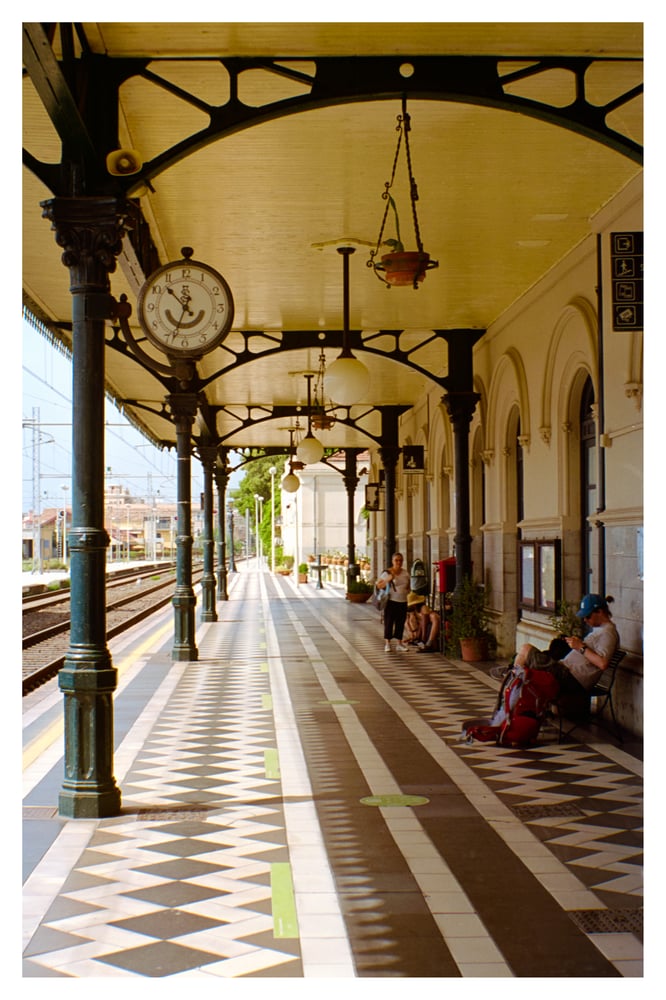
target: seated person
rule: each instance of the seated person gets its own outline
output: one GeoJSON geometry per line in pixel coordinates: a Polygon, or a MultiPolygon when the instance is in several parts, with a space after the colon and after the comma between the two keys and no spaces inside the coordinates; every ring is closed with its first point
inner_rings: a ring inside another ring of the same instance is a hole
{"type": "MultiPolygon", "coordinates": [[[[584,639],[574,636],[565,639],[570,651],[557,662],[550,656],[547,663],[540,669],[548,669],[557,679],[560,686],[560,695],[557,700],[564,713],[574,715],[587,712],[589,693],[607,666],[619,644],[619,637],[608,606],[614,599],[610,596],[605,598],[597,594],[587,594],[582,600],[576,615],[584,621],[588,629],[584,639]]],[[[514,661],[516,666],[526,666],[531,652],[535,647],[528,643],[520,648],[514,661]]]]}
{"type": "Polygon", "coordinates": [[[407,618],[408,642],[419,647],[417,652],[430,653],[438,651],[438,641],[441,625],[440,615],[426,603],[425,596],[410,591],[407,600],[408,611],[407,618]]]}

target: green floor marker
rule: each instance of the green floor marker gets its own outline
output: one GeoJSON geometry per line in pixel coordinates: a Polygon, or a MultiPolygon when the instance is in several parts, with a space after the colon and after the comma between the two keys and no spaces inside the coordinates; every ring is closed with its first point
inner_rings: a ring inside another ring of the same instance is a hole
{"type": "Polygon", "coordinates": [[[271,864],[271,887],[273,922],[273,933],[276,938],[298,938],[299,933],[290,863],[285,862],[271,864]]]}
{"type": "Polygon", "coordinates": [[[262,696],[262,709],[265,710],[271,711],[273,706],[272,697],[270,694],[265,694],[265,692],[262,696]]]}
{"type": "Polygon", "coordinates": [[[362,804],[379,807],[408,807],[426,804],[430,801],[428,798],[421,796],[394,794],[368,796],[359,800],[362,804]]]}
{"type": "Polygon", "coordinates": [[[279,761],[277,749],[273,748],[269,748],[264,750],[265,775],[268,780],[279,780],[280,776],[279,761]]]}

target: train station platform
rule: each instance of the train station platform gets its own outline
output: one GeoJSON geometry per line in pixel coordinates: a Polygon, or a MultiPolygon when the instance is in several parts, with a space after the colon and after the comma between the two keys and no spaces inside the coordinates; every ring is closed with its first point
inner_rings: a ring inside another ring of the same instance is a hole
{"type": "Polygon", "coordinates": [[[410,651],[386,653],[376,610],[345,601],[339,591],[251,570],[230,575],[228,601],[217,603],[218,622],[197,625],[197,661],[172,662],[173,610],[168,608],[109,645],[120,678],[115,698],[115,775],[122,792],[122,815],[104,820],[66,820],[56,814],[62,775],[62,701],[55,680],[23,699],[23,977],[195,980],[205,988],[225,979],[329,979],[410,978],[437,979],[643,978],[642,814],[643,794],[641,748],[616,742],[605,731],[575,731],[576,742],[558,743],[556,725],[546,726],[535,749],[515,750],[461,740],[462,722],[491,713],[499,684],[483,666],[410,651]]]}

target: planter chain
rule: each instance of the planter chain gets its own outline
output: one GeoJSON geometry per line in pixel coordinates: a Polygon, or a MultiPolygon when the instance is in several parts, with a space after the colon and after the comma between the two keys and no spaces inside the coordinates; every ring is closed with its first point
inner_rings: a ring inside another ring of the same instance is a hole
{"type": "Polygon", "coordinates": [[[396,172],[401,144],[402,138],[402,116],[398,115],[397,118],[398,124],[395,129],[398,133],[398,139],[392,167],[391,176],[389,181],[385,182],[385,189],[381,196],[386,202],[376,246],[370,253],[370,259],[366,262],[368,267],[374,267],[374,258],[379,253],[381,245],[389,209],[392,205],[394,210],[396,225],[396,233],[398,241],[400,240],[399,220],[395,204],[390,194],[390,190],[393,184],[396,172]]]}
{"type": "Polygon", "coordinates": [[[423,245],[421,240],[416,208],[416,201],[418,201],[418,191],[416,182],[412,171],[411,154],[408,134],[411,127],[410,123],[411,119],[406,109],[406,98],[403,96],[403,109],[405,144],[406,155],[410,188],[410,197],[417,248],[421,254],[423,251],[423,245]]]}

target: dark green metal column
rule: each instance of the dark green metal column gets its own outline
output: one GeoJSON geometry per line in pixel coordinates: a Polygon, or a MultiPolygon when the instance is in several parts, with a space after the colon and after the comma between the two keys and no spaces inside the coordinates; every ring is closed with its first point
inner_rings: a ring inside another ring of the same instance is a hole
{"type": "MultiPolygon", "coordinates": [[[[217,489],[218,503],[217,531],[218,535],[217,561],[218,569],[217,585],[218,601],[228,601],[226,554],[226,527],[225,523],[226,517],[226,489],[228,481],[228,473],[226,468],[218,464],[214,468],[214,476],[217,489]]],[[[226,464],[226,455],[227,449],[221,449],[221,456],[226,464]]]]}
{"type": "Polygon", "coordinates": [[[386,406],[381,408],[382,422],[381,439],[382,443],[379,452],[385,472],[385,549],[384,554],[386,567],[391,565],[392,557],[396,550],[396,508],[395,501],[396,479],[396,468],[400,452],[398,444],[398,416],[405,411],[403,407],[386,406]]]}
{"type": "Polygon", "coordinates": [[[456,562],[456,590],[460,587],[462,580],[472,574],[470,516],[469,443],[469,429],[476,406],[481,397],[473,389],[473,346],[483,334],[482,330],[461,330],[445,332],[449,350],[449,374],[443,381],[448,391],[442,398],[452,424],[454,440],[454,468],[456,533],[454,538],[456,562]]]}
{"type": "Polygon", "coordinates": [[[172,602],[174,609],[174,628],[175,632],[172,659],[178,661],[191,661],[199,659],[195,639],[195,613],[196,599],[192,584],[192,554],[193,542],[191,524],[191,431],[198,407],[198,396],[193,392],[175,392],[168,397],[168,402],[173,415],[176,429],[177,461],[177,500],[178,518],[177,525],[176,586],[172,602]]]}
{"type": "Polygon", "coordinates": [[[216,582],[214,570],[213,504],[213,469],[216,458],[216,448],[211,445],[199,446],[199,456],[202,464],[204,477],[203,508],[203,565],[202,588],[202,603],[201,618],[202,622],[210,622],[217,621],[217,615],[215,605],[216,582]]]}
{"type": "Polygon", "coordinates": [[[104,526],[104,327],[113,310],[108,276],[115,268],[124,229],[124,203],[112,198],[56,198],[43,203],[44,214],[52,223],[58,245],[64,249],[62,261],[69,270],[72,299],[73,387],[72,440],[72,525],[69,537],[71,593],[71,621],[70,644],[57,680],[64,696],[64,781],[59,797],[59,814],[69,818],[98,818],[119,815],[122,797],[113,773],[113,695],[118,680],[106,642],[106,550],[110,541],[104,526]]]}
{"type": "Polygon", "coordinates": [[[230,503],[228,507],[228,524],[229,546],[229,572],[236,572],[237,570],[235,562],[234,541],[234,512],[233,505],[230,503]]]}
{"type": "Polygon", "coordinates": [[[475,393],[448,393],[443,399],[453,427],[454,445],[455,520],[456,530],[454,539],[456,563],[456,590],[460,587],[463,579],[470,576],[472,571],[471,552],[469,467],[469,428],[476,404],[480,397],[475,393]]]}
{"type": "Polygon", "coordinates": [[[354,498],[359,479],[357,472],[357,457],[362,449],[345,448],[345,470],[343,476],[347,497],[347,554],[348,558],[347,577],[348,582],[356,578],[355,535],[354,498]]]}

